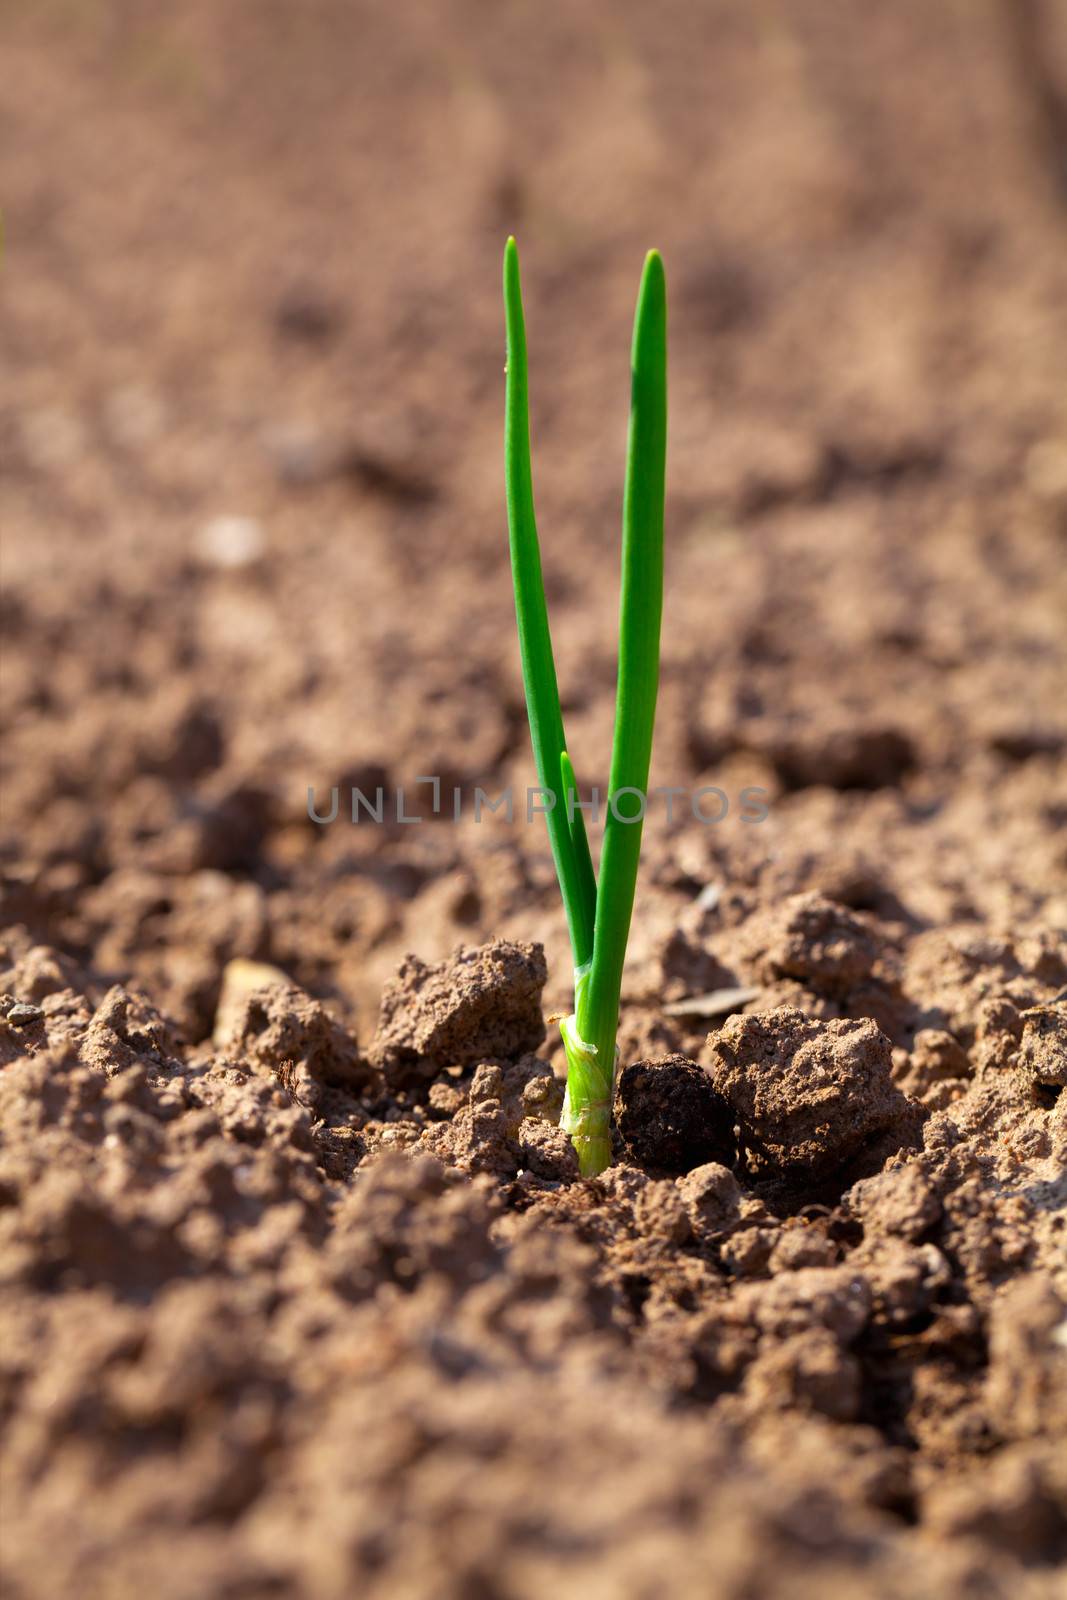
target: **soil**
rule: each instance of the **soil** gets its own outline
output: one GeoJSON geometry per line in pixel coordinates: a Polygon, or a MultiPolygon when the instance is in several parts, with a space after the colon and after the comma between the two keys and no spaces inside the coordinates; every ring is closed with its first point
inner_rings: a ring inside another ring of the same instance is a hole
{"type": "Polygon", "coordinates": [[[0,1384],[3,1590],[12,1600],[395,1597],[1055,1600],[1067,1579],[1067,385],[1067,17],[1054,3],[589,5],[373,4],[52,4],[4,9],[3,780],[0,1044],[0,1384]],[[557,1124],[571,963],[542,820],[473,810],[473,794],[531,785],[502,507],[500,247],[509,230],[524,248],[539,518],[569,744],[585,791],[606,771],[613,706],[617,553],[631,305],[644,248],[664,251],[672,316],[666,629],[654,783],[704,791],[703,816],[651,807],[622,1005],[616,1164],[584,1182],[557,1124]],[[384,816],[349,821],[353,787],[384,816]]]}

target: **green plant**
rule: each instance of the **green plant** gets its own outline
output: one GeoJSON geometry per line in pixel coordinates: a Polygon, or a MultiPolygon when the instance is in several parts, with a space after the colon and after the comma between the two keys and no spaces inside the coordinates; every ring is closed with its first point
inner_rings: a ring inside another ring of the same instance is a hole
{"type": "Polygon", "coordinates": [[[539,786],[544,791],[548,831],[568,923],[575,970],[575,1010],[560,1024],[569,1068],[562,1124],[573,1140],[584,1176],[601,1172],[611,1160],[611,1108],[617,1059],[616,1040],[622,975],[635,892],[657,696],[663,576],[663,521],[666,439],[666,294],[662,260],[654,250],[646,259],[636,306],[632,350],[632,387],[623,512],[619,654],[615,720],[606,817],[598,881],[595,877],[573,768],[566,746],[543,584],[532,489],[526,343],[517,247],[512,237],[504,250],[504,289],[507,335],[505,462],[511,558],[524,686],[539,786]]]}

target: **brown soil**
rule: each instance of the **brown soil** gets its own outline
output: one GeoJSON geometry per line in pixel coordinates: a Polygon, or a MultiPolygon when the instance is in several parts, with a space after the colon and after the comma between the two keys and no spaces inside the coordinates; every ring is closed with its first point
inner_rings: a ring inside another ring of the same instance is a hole
{"type": "Polygon", "coordinates": [[[0,957],[0,1387],[3,1587],[12,1600],[398,1597],[1055,1600],[1067,1576],[1067,695],[1067,18],[1056,4],[807,1],[564,7],[443,0],[398,12],[364,2],[76,5],[4,8],[3,659],[5,912],[0,957]],[[643,249],[663,249],[672,301],[672,416],[665,652],[654,782],[724,790],[724,821],[651,815],[623,999],[617,1164],[584,1183],[559,1128],[561,1049],[547,1015],[570,1008],[566,934],[542,825],[471,812],[472,789],[531,783],[502,515],[500,245],[510,229],[524,246],[543,551],[570,744],[585,787],[605,772],[613,696],[616,559],[631,306],[643,249]],[[345,820],[350,786],[388,796],[383,826],[345,820]],[[306,808],[337,785],[341,817],[317,827],[306,808]],[[744,821],[744,788],[763,788],[767,819],[744,821]]]}

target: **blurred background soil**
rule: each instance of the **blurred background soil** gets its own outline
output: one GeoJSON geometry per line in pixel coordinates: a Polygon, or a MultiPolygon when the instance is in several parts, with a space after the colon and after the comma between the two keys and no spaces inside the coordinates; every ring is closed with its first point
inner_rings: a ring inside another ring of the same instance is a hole
{"type": "Polygon", "coordinates": [[[1062,1374],[1062,1087],[1067,1069],[1067,10],[1060,0],[728,0],[554,7],[519,1],[226,0],[5,0],[0,9],[2,616],[4,958],[13,1003],[54,1009],[2,1027],[10,1090],[4,1411],[12,1430],[5,1537],[12,1594],[523,1596],[561,1594],[1053,1595],[1067,1557],[1067,1487],[1055,1462],[1062,1374]],[[723,789],[731,808],[717,826],[652,809],[623,1001],[623,1060],[678,1050],[711,1065],[721,1017],[663,1012],[705,991],[745,985],[749,1012],[787,1003],[825,1025],[872,1016],[890,1044],[894,1081],[923,1109],[931,1208],[890,1236],[944,1258],[885,1284],[848,1184],[876,1177],[877,1161],[746,1217],[770,1236],[742,1260],[633,1159],[590,1207],[557,1145],[490,1160],[471,1108],[531,1093],[519,1080],[373,1100],[381,991],[409,950],[430,964],[497,937],[545,945],[545,1012],[569,1007],[566,933],[542,825],[471,816],[473,792],[534,783],[515,644],[503,501],[501,248],[510,231],[522,249],[530,346],[535,487],[568,739],[583,787],[605,782],[611,725],[630,318],[644,250],[663,251],[670,301],[671,408],[664,658],[654,783],[723,789]],[[295,985],[271,1049],[219,1056],[222,977],[235,958],[273,964],[295,985]],[[841,1284],[809,1283],[797,1321],[753,1297],[792,1272],[869,1273],[859,1321],[841,1284]],[[418,1160],[351,1184],[362,1154],[394,1141],[482,1175],[458,1185],[418,1160]],[[349,787],[406,791],[418,825],[346,822],[349,787]],[[819,1210],[822,1243],[781,1242],[808,1201],[819,1210]],[[314,1037],[329,1096],[297,1081],[314,1037]],[[340,819],[317,828],[306,809],[337,785],[340,819]],[[744,787],[765,790],[767,820],[742,820],[744,787]],[[430,816],[423,774],[442,778],[446,815],[430,816]],[[96,1102],[130,1071],[121,1117],[96,1102]]]}

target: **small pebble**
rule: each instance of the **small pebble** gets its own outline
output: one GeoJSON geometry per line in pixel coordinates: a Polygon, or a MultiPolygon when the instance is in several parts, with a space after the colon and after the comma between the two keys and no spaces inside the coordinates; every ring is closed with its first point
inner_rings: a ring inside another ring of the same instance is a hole
{"type": "Polygon", "coordinates": [[[706,912],[711,912],[717,908],[722,895],[722,885],[716,882],[706,884],[699,894],[696,903],[699,910],[706,912]]]}
{"type": "Polygon", "coordinates": [[[44,1017],[44,1012],[40,1007],[32,1004],[19,1002],[12,1006],[7,1012],[5,1020],[13,1027],[23,1027],[39,1021],[44,1017]]]}
{"type": "Polygon", "coordinates": [[[194,540],[195,555],[204,563],[223,570],[240,570],[253,564],[263,556],[266,543],[262,525],[254,518],[236,515],[220,515],[210,520],[199,529],[194,540]]]}

